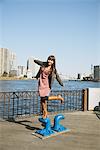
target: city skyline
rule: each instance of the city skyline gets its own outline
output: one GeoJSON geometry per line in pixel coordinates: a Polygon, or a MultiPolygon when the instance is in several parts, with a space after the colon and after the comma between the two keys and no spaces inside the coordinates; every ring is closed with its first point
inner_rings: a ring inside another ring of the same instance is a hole
{"type": "MultiPolygon", "coordinates": [[[[34,62],[34,58],[33,57],[29,57],[27,60],[27,65],[23,66],[22,65],[18,65],[16,59],[17,58],[15,53],[10,50],[6,48],[0,48],[0,77],[13,77],[24,78],[31,79],[35,77],[39,69],[39,65],[38,65],[34,62]]],[[[84,74],[77,73],[77,76],[72,76],[71,74],[71,76],[67,74],[64,74],[60,73],[61,78],[67,80],[65,79],[76,80],[83,80],[87,81],[85,80],[93,81],[91,80],[96,81],[100,81],[100,65],[95,66],[91,65],[91,73],[89,74],[86,73],[84,74]]]]}
{"type": "Polygon", "coordinates": [[[78,73],[91,73],[91,65],[100,65],[100,46],[99,42],[100,38],[100,15],[99,17],[100,11],[100,2],[96,0],[74,0],[57,0],[53,0],[55,1],[49,0],[48,1],[42,0],[43,1],[37,0],[24,0],[26,1],[21,0],[17,0],[13,1],[11,0],[0,1],[0,13],[1,11],[0,20],[1,20],[0,27],[0,47],[5,47],[11,50],[16,53],[18,60],[18,64],[26,66],[27,59],[32,55],[34,59],[38,59],[46,61],[48,56],[52,54],[55,55],[57,61],[56,63],[58,72],[64,74],[75,75],[78,73]]]}

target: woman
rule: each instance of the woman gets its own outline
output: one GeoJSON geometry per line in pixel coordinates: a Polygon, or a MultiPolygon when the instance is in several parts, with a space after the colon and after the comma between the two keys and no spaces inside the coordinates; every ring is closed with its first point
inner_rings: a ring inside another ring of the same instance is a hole
{"type": "Polygon", "coordinates": [[[49,96],[52,84],[54,80],[54,78],[56,78],[60,85],[63,86],[63,84],[58,74],[55,66],[56,62],[55,61],[55,57],[52,55],[48,57],[47,62],[43,62],[38,60],[34,60],[34,62],[41,66],[36,76],[37,79],[39,79],[38,87],[39,95],[41,98],[41,104],[43,116],[43,118],[46,118],[47,116],[47,104],[46,100],[59,100],[63,101],[64,100],[60,95],[56,96],[49,96]]]}

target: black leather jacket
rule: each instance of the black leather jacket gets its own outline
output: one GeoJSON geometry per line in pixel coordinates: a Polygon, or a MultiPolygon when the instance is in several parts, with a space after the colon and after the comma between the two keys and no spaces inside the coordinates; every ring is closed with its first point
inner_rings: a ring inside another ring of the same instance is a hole
{"type": "MultiPolygon", "coordinates": [[[[54,69],[52,73],[53,74],[48,77],[49,82],[49,86],[51,90],[51,87],[55,78],[56,78],[56,79],[61,86],[63,86],[63,83],[58,74],[56,69],[54,69]]],[[[39,60],[34,60],[35,63],[41,66],[45,66],[46,67],[47,66],[47,62],[43,62],[39,60]]],[[[34,77],[38,79],[40,76],[40,68],[36,76],[34,77]]]]}

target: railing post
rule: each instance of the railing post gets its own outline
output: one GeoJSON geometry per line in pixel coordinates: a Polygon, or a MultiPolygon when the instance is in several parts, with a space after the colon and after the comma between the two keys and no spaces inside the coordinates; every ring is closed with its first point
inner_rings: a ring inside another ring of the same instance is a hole
{"type": "Polygon", "coordinates": [[[82,102],[83,100],[83,111],[87,111],[88,109],[88,89],[83,89],[82,94],[83,92],[82,102]]]}
{"type": "Polygon", "coordinates": [[[14,105],[15,97],[15,92],[13,92],[13,116],[14,118],[14,114],[15,108],[14,110],[15,103],[14,105]]]}

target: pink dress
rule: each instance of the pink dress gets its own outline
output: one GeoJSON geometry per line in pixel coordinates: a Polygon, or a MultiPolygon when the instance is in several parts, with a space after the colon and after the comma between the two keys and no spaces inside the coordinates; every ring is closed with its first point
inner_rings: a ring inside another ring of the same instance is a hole
{"type": "Polygon", "coordinates": [[[50,91],[48,78],[49,74],[49,71],[45,68],[41,68],[41,71],[39,80],[39,84],[38,88],[39,92],[39,96],[42,97],[49,96],[50,91]]]}

